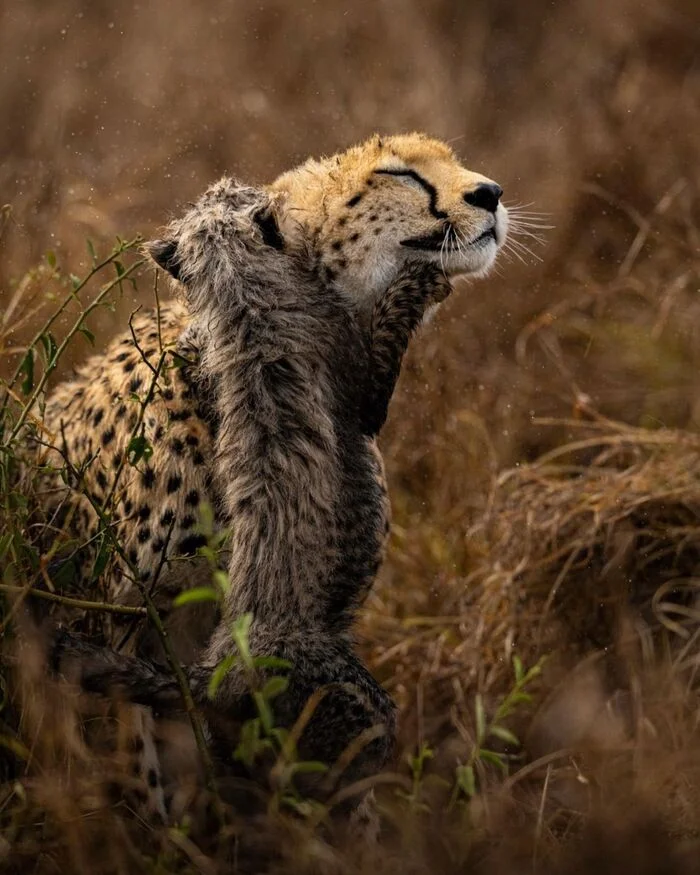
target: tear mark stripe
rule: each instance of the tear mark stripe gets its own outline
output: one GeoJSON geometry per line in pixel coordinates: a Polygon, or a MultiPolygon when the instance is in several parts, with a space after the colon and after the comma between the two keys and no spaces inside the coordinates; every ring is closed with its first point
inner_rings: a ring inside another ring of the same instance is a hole
{"type": "Polygon", "coordinates": [[[373,172],[377,174],[400,177],[402,176],[411,178],[423,188],[430,197],[429,208],[431,215],[438,219],[445,219],[449,217],[447,213],[437,208],[437,191],[434,186],[423,177],[416,171],[411,169],[378,169],[373,172]]]}

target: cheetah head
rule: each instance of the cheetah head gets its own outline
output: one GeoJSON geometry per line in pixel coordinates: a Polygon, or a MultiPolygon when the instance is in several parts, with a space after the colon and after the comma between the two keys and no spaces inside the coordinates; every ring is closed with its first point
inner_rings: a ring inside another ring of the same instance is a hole
{"type": "Polygon", "coordinates": [[[281,176],[268,188],[278,196],[282,234],[289,242],[311,240],[329,281],[349,294],[361,306],[371,304],[388,286],[407,262],[419,261],[437,264],[448,278],[463,275],[482,276],[490,269],[507,236],[508,212],[500,202],[502,189],[493,181],[462,166],[448,145],[419,133],[382,138],[378,136],[335,157],[310,161],[281,176]]]}

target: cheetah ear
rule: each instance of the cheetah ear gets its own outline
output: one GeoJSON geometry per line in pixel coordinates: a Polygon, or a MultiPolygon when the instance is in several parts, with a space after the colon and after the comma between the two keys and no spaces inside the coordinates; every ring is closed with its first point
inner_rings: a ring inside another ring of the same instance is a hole
{"type": "Polygon", "coordinates": [[[157,264],[169,273],[178,281],[180,277],[180,264],[177,254],[177,241],[174,239],[159,239],[148,242],[145,246],[146,251],[157,264]]]}
{"type": "Polygon", "coordinates": [[[278,224],[277,219],[270,205],[266,206],[256,211],[252,216],[253,220],[261,230],[263,241],[265,244],[279,250],[284,249],[285,241],[278,224]]]}

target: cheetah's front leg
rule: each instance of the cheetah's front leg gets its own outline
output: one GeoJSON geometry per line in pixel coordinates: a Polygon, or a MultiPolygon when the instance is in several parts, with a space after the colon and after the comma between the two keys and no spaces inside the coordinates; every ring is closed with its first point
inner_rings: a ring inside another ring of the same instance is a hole
{"type": "Polygon", "coordinates": [[[450,282],[436,266],[423,264],[409,264],[377,302],[373,310],[370,327],[370,364],[368,374],[368,402],[365,409],[363,426],[368,436],[375,437],[386,422],[389,404],[400,372],[401,364],[411,336],[423,320],[428,309],[444,300],[451,291],[450,282]]]}

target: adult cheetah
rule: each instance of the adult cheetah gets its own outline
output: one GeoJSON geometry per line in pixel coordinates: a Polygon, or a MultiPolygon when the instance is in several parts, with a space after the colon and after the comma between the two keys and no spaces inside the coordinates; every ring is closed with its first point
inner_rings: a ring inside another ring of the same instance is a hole
{"type": "MultiPolygon", "coordinates": [[[[382,464],[375,439],[383,424],[409,338],[428,310],[448,296],[452,276],[485,274],[506,237],[507,219],[498,184],[463,168],[444,143],[416,134],[374,139],[333,158],[309,161],[261,191],[226,178],[211,188],[187,215],[147,248],[156,262],[176,279],[181,298],[134,320],[131,330],[80,369],[74,379],[55,390],[46,405],[45,424],[58,439],[47,460],[80,483],[98,505],[108,506],[123,550],[95,580],[95,549],[74,552],[59,571],[80,589],[102,585],[109,601],[137,605],[146,586],[164,615],[179,659],[187,666],[193,693],[205,712],[210,740],[223,761],[231,752],[230,724],[251,714],[245,679],[236,669],[226,675],[212,704],[205,693],[214,668],[231,652],[231,620],[250,612],[252,653],[289,661],[288,689],[276,699],[275,717],[285,726],[292,726],[312,692],[328,689],[300,739],[300,755],[332,764],[362,732],[370,739],[341,778],[351,782],[380,768],[388,756],[394,719],[393,704],[354,654],[351,625],[378,571],[390,522],[382,464]],[[212,509],[216,525],[231,530],[221,559],[230,579],[219,610],[170,608],[180,590],[210,582],[212,568],[195,553],[207,542],[197,523],[204,503],[212,509]],[[225,715],[226,731],[218,738],[218,715],[225,715]]],[[[161,657],[150,626],[111,618],[104,634],[110,649],[103,658],[83,645],[73,650],[94,657],[83,673],[86,686],[103,690],[116,681],[134,701],[161,707],[174,699],[162,673],[150,693],[142,681],[159,673],[148,659],[161,657]]],[[[45,486],[54,511],[52,523],[80,540],[100,535],[91,501],[56,478],[45,486]]],[[[151,788],[151,805],[165,811],[149,711],[136,712],[142,775],[151,788]]]]}

